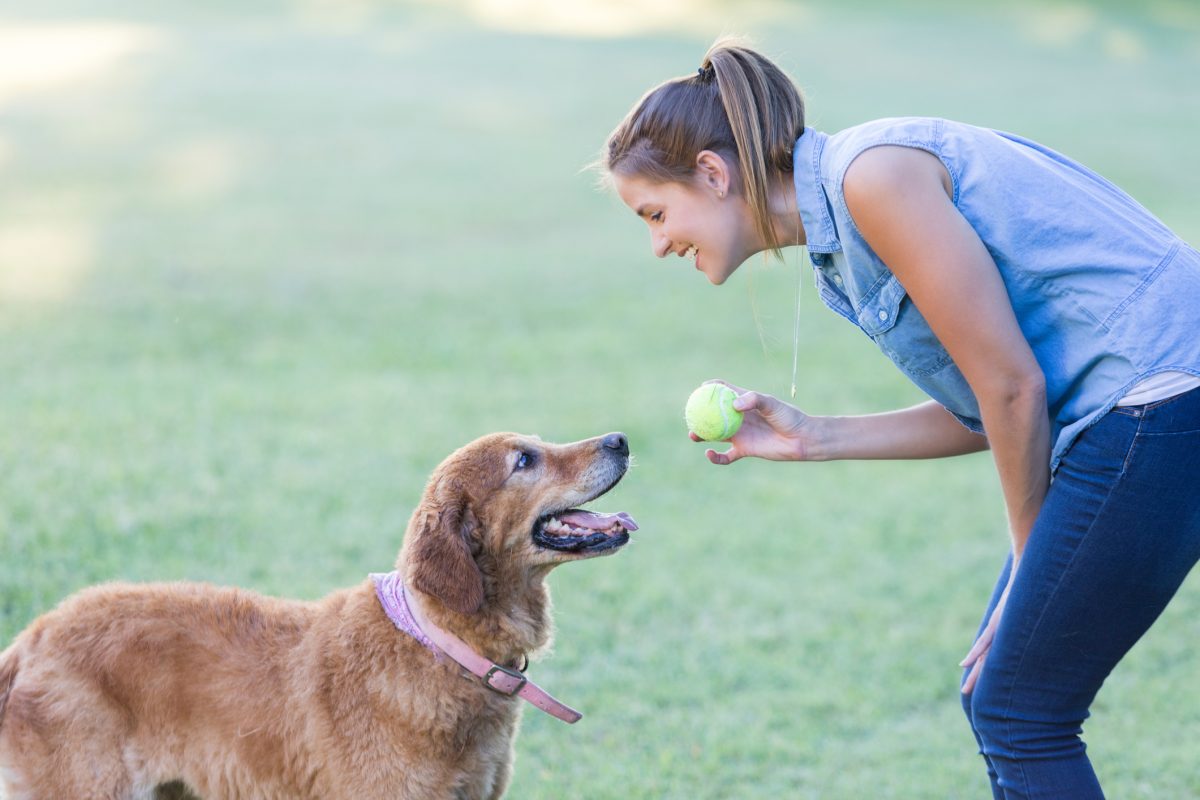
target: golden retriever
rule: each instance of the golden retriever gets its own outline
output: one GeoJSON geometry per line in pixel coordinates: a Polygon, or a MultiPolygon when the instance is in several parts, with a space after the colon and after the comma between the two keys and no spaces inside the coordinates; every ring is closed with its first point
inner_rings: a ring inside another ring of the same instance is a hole
{"type": "MultiPolygon", "coordinates": [[[[451,660],[401,631],[384,610],[374,582],[369,580],[313,603],[274,599],[238,589],[186,583],[146,585],[110,584],[83,590],[33,622],[0,657],[0,778],[9,799],[149,798],[189,791],[206,799],[500,798],[508,785],[523,700],[492,690],[451,660]]],[[[627,515],[596,514],[574,508],[607,492],[623,477],[630,459],[627,438],[617,433],[561,446],[518,434],[492,434],[456,450],[435,470],[408,525],[395,572],[428,621],[454,634],[487,659],[515,670],[548,645],[552,632],[546,576],[558,564],[617,551],[637,527],[627,515]]]]}

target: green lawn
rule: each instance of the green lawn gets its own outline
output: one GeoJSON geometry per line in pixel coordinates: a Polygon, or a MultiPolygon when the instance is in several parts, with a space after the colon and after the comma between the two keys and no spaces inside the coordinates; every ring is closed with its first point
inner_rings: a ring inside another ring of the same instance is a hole
{"type": "MultiPolygon", "coordinates": [[[[827,132],[878,116],[927,113],[1017,131],[1075,156],[1121,184],[1192,242],[1199,241],[1200,7],[1183,2],[664,3],[534,0],[214,2],[66,0],[0,1],[0,645],[70,591],[104,579],[200,579],[310,599],[390,567],[427,474],[452,449],[485,432],[509,428],[565,442],[619,429],[629,434],[638,465],[600,507],[632,512],[642,529],[617,557],[567,567],[553,576],[558,646],[532,675],[587,716],[574,728],[527,711],[511,798],[984,798],[987,781],[956,698],[959,669],[1007,545],[1000,495],[986,454],[941,462],[710,466],[682,430],[681,405],[694,385],[713,376],[783,395],[789,386],[796,265],[754,261],[717,292],[683,260],[653,260],[644,227],[584,171],[613,125],[651,82],[692,71],[717,33],[746,32],[793,73],[808,93],[810,124],[827,132]]],[[[1200,697],[1195,694],[1200,585],[1193,579],[1101,693],[1085,738],[1111,798],[1199,798],[1200,697]]],[[[800,405],[815,413],[882,411],[920,398],[864,337],[818,304],[804,260],[800,405]]]]}

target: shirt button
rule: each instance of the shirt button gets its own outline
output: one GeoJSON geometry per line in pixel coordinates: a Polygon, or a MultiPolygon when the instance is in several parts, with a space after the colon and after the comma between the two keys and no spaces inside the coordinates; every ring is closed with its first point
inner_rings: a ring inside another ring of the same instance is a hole
{"type": "Polygon", "coordinates": [[[833,280],[839,287],[843,285],[843,280],[840,274],[835,273],[833,276],[833,280]]]}
{"type": "Polygon", "coordinates": [[[885,321],[888,319],[889,315],[887,311],[881,309],[878,313],[878,317],[881,321],[885,321]]]}

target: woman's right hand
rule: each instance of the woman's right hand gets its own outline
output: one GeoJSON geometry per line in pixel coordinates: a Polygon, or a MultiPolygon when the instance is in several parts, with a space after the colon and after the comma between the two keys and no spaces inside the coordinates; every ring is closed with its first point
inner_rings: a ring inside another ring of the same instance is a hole
{"type": "MultiPolygon", "coordinates": [[[[728,386],[738,394],[733,404],[735,409],[744,413],[743,422],[736,434],[728,441],[731,447],[722,453],[710,448],[705,454],[713,464],[727,465],[744,457],[750,456],[777,461],[806,460],[811,433],[811,417],[799,409],[770,395],[752,391],[719,380],[714,382],[728,386]]],[[[702,441],[693,434],[689,434],[693,441],[702,441]]]]}

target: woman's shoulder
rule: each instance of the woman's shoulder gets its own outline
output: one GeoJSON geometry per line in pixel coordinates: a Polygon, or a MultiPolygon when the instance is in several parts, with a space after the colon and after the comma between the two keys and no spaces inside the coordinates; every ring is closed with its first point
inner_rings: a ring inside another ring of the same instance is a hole
{"type": "Polygon", "coordinates": [[[868,148],[886,145],[899,145],[934,150],[940,146],[946,126],[956,124],[940,118],[928,117],[888,117],[864,122],[841,130],[829,136],[822,155],[823,171],[827,178],[840,178],[854,159],[868,148]]]}
{"type": "Polygon", "coordinates": [[[946,126],[960,124],[936,117],[887,117],[864,122],[845,128],[830,136],[830,142],[840,147],[857,144],[876,143],[880,144],[893,143],[901,144],[916,141],[929,141],[941,137],[946,126]]]}

